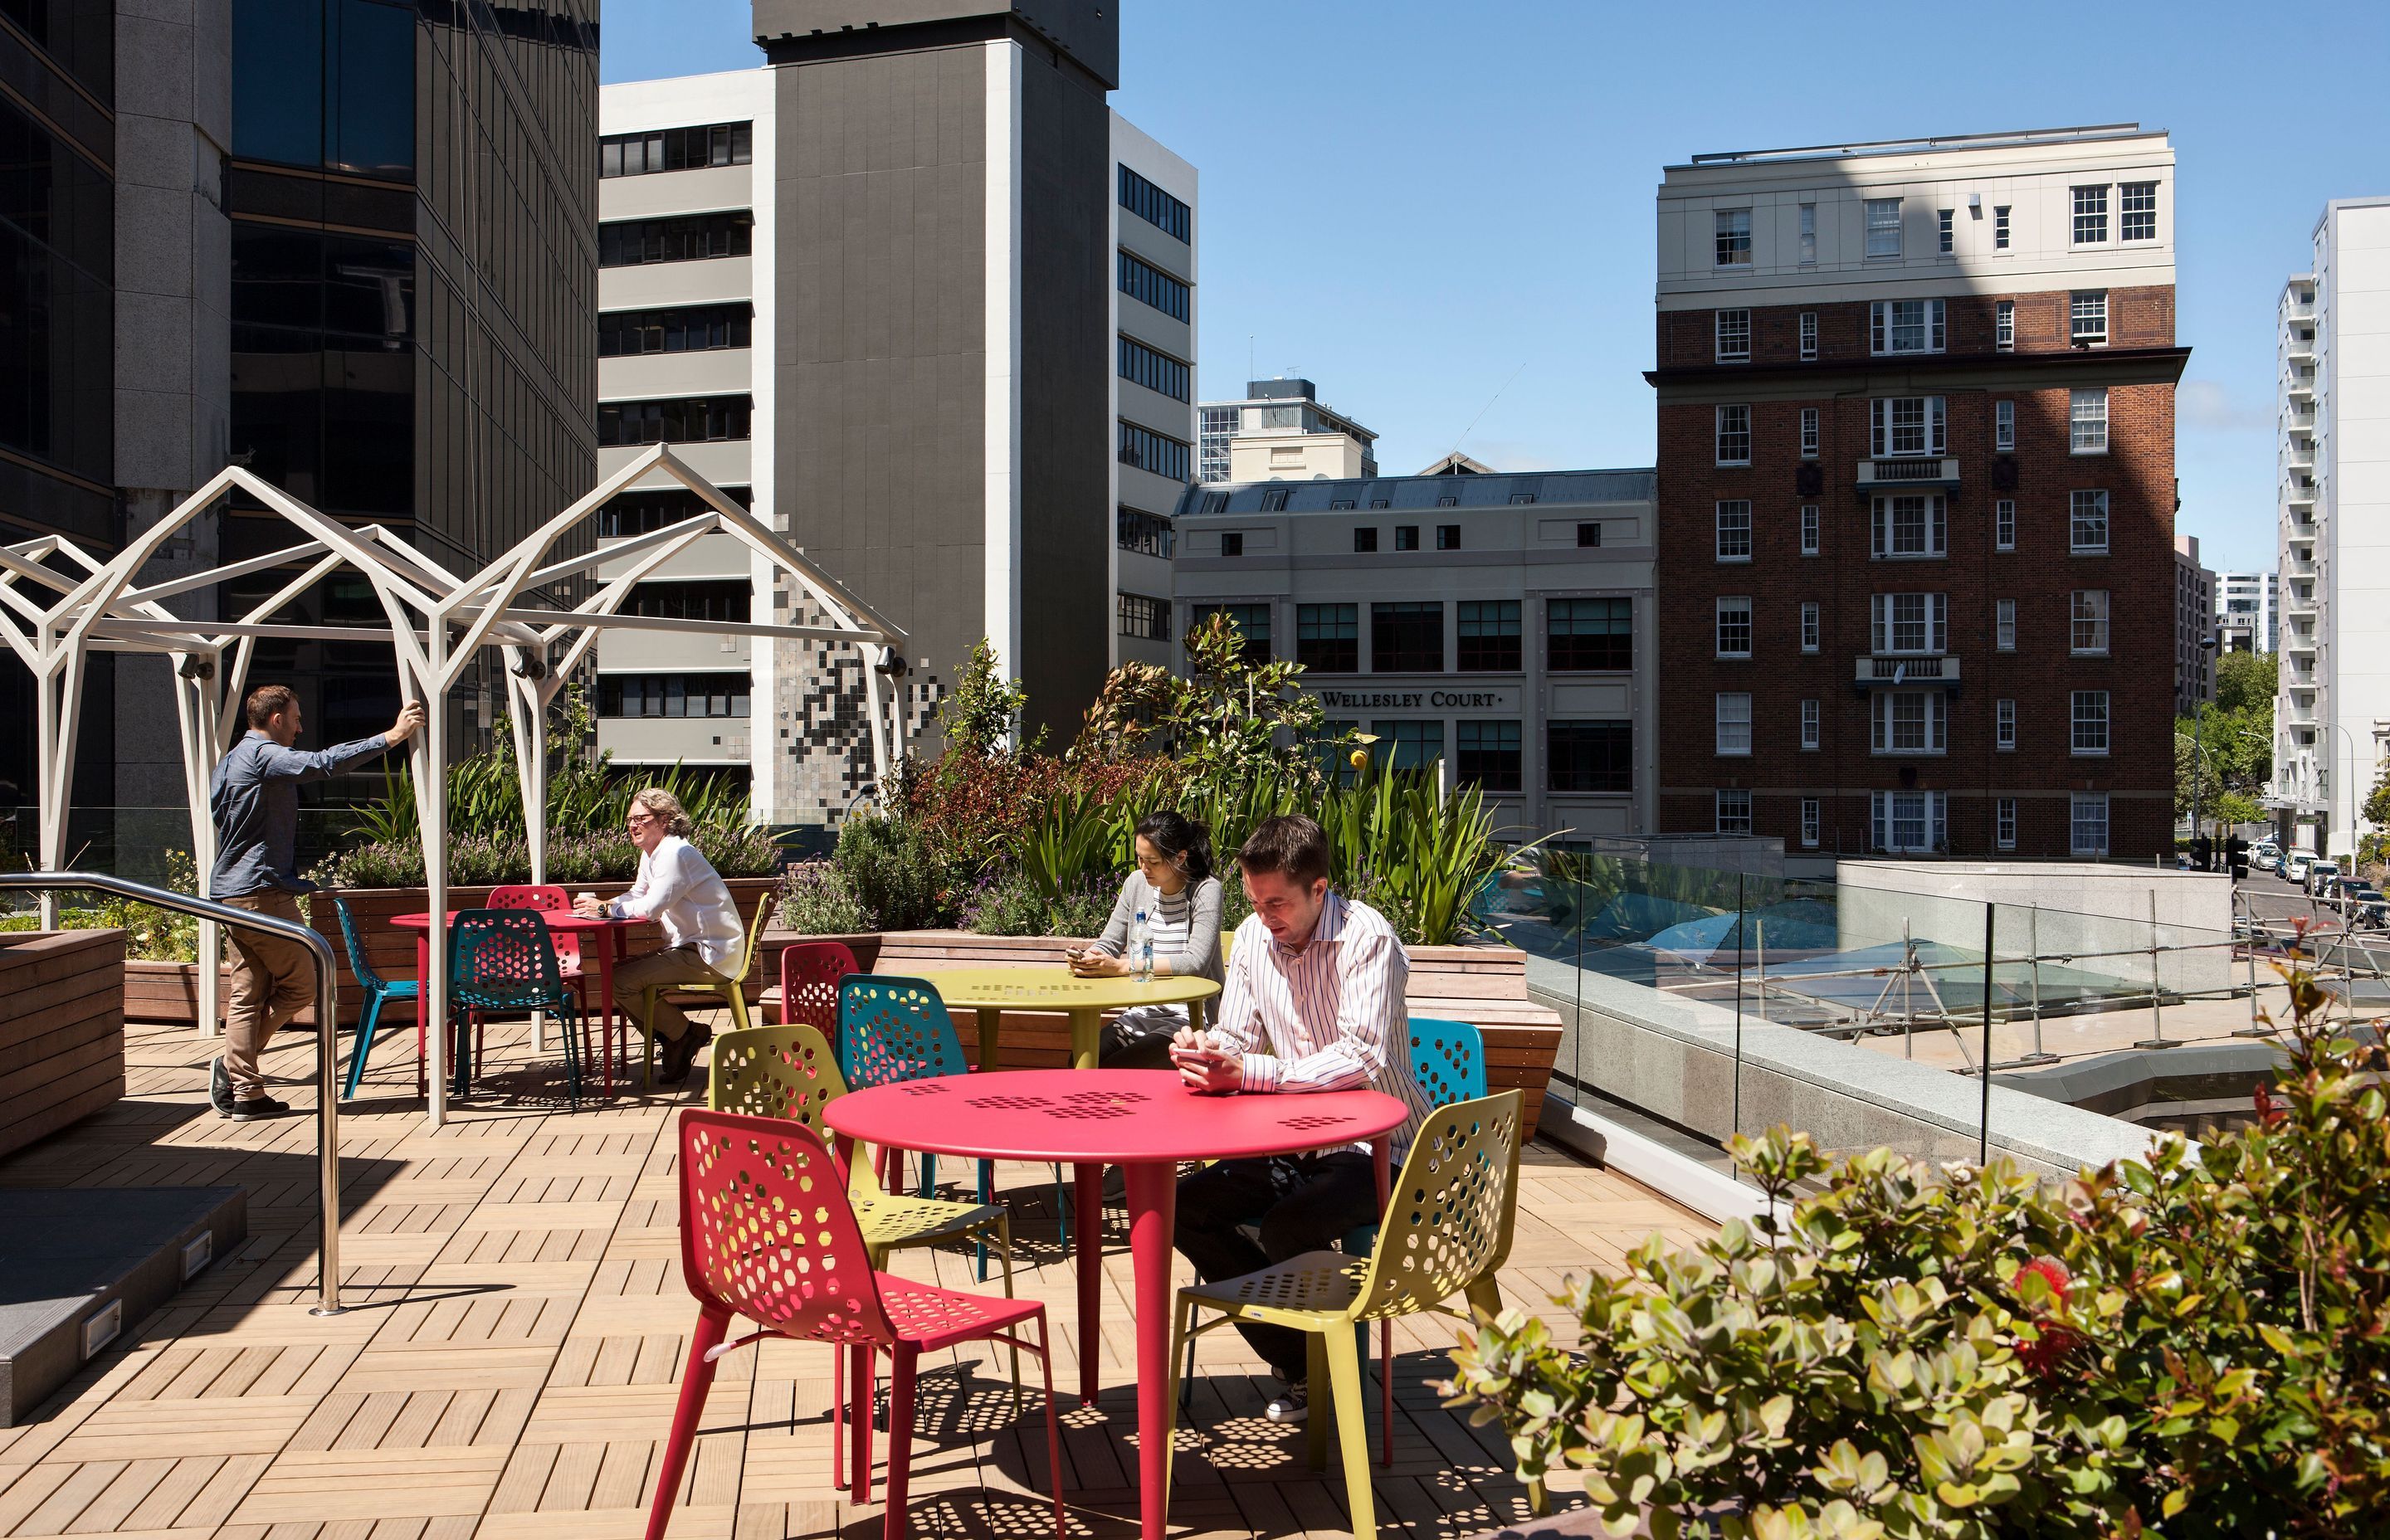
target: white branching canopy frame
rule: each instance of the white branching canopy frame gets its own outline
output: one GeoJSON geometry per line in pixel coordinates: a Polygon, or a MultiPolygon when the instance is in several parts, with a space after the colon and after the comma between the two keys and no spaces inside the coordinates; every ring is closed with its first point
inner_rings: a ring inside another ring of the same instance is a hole
{"type": "MultiPolygon", "coordinates": [[[[473,575],[458,576],[379,525],[350,527],[235,466],[220,472],[111,558],[102,562],[60,535],[0,546],[0,635],[36,679],[40,863],[45,871],[64,869],[81,693],[94,652],[157,655],[172,664],[195,858],[203,897],[216,853],[209,790],[217,764],[240,728],[249,668],[260,639],[382,641],[393,647],[402,699],[427,703],[427,723],[409,749],[431,913],[448,909],[445,777],[452,744],[442,703],[486,648],[502,652],[534,884],[546,882],[546,727],[550,705],[606,631],[630,629],[851,644],[860,649],[873,773],[882,778],[905,748],[903,702],[881,680],[904,632],[850,593],[769,527],[660,444],[643,453],[473,575]],[[621,614],[637,583],[703,535],[726,533],[755,553],[755,601],[746,622],[621,614]],[[140,587],[136,575],[169,541],[236,489],[291,527],[298,542],[282,549],[140,587]],[[620,492],[661,474],[693,492],[705,507],[689,518],[576,555],[554,552],[620,492]],[[387,629],[286,622],[276,615],[327,577],[346,568],[366,580],[386,616],[387,629]],[[302,565],[289,582],[235,620],[177,618],[162,601],[251,574],[302,565]],[[826,625],[771,624],[773,593],[783,577],[829,620],[826,625]],[[583,576],[595,587],[572,610],[539,607],[535,592],[583,576]],[[596,567],[627,562],[612,578],[595,583],[596,567]]],[[[445,946],[433,945],[422,987],[424,1020],[444,1020],[450,983],[445,946]]],[[[432,1032],[430,1119],[436,1127],[446,1118],[445,1033],[432,1032]]],[[[217,969],[199,970],[201,1033],[215,1029],[217,969]]],[[[215,927],[201,927],[200,956],[216,956],[215,927]]],[[[43,898],[45,928],[56,926],[56,895],[43,898]]]]}

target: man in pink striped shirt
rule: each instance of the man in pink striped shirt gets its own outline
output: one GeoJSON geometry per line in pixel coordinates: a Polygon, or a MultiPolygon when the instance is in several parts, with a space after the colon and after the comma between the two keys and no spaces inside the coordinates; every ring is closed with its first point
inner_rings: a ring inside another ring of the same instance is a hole
{"type": "MultiPolygon", "coordinates": [[[[1330,890],[1330,848],[1324,831],[1309,817],[1285,815],[1261,822],[1237,854],[1240,877],[1254,912],[1236,931],[1214,1032],[1184,1029],[1173,1043],[1173,1058],[1188,1085],[1216,1093],[1295,1093],[1373,1087],[1405,1099],[1413,1113],[1394,1136],[1397,1165],[1431,1106],[1409,1066],[1405,998],[1407,961],[1398,936],[1380,913],[1330,890]]],[[[1349,1232],[1380,1220],[1373,1163],[1366,1145],[1308,1154],[1216,1162],[1180,1183],[1176,1243],[1207,1282],[1235,1277],[1306,1252],[1329,1249],[1349,1232]]],[[[1307,1410],[1307,1346],[1302,1334],[1283,1327],[1241,1324],[1240,1329],[1287,1386],[1266,1411],[1272,1421],[1300,1422],[1307,1410]]]]}

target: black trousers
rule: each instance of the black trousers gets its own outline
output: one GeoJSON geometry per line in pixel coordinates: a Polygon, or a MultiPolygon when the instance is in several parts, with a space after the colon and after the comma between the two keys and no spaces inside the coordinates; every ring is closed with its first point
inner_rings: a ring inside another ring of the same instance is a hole
{"type": "MultiPolygon", "coordinates": [[[[1372,1156],[1354,1149],[1307,1155],[1223,1161],[1181,1180],[1176,1198],[1176,1245],[1206,1282],[1234,1277],[1309,1251],[1328,1250],[1354,1228],[1377,1223],[1381,1217],[1372,1156]],[[1259,1243],[1242,1230],[1245,1226],[1258,1226],[1259,1243]]],[[[1240,1323],[1238,1329],[1283,1380],[1301,1381],[1307,1377],[1308,1354],[1305,1334],[1281,1326],[1240,1323]]]]}

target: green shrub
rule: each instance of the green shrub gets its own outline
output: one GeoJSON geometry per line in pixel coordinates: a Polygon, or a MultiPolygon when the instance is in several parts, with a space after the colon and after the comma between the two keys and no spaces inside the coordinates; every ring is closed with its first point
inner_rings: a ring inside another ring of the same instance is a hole
{"type": "MultiPolygon", "coordinates": [[[[427,881],[418,838],[393,841],[370,841],[325,859],[308,873],[320,885],[344,890],[420,887],[427,881]]],[[[558,885],[631,881],[636,875],[640,853],[625,832],[617,830],[583,835],[551,835],[547,847],[546,880],[558,885]]],[[[472,835],[451,839],[449,849],[449,881],[468,887],[530,882],[532,871],[528,839],[517,833],[498,836],[472,835]]],[[[777,874],[779,851],[767,830],[755,826],[700,827],[689,839],[723,878],[769,877],[777,874]]]]}
{"type": "Polygon", "coordinates": [[[866,932],[873,929],[872,915],[852,891],[842,875],[830,865],[816,863],[788,868],[779,897],[776,925],[802,934],[823,935],[866,932]]]}
{"type": "Polygon", "coordinates": [[[881,814],[854,816],[842,825],[831,861],[849,890],[873,918],[872,930],[888,930],[945,928],[954,922],[957,906],[943,861],[918,820],[881,814]]]}
{"type": "Polygon", "coordinates": [[[1088,880],[1069,887],[1058,895],[1048,895],[1038,884],[1018,871],[996,879],[976,892],[960,918],[964,928],[982,934],[1014,936],[1058,936],[1090,938],[1102,935],[1117,898],[1117,883],[1088,880]]]}

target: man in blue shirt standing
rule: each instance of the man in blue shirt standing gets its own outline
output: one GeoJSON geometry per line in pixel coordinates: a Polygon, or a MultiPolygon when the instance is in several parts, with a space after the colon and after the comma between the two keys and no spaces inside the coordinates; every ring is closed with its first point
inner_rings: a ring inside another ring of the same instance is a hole
{"type": "MultiPolygon", "coordinates": [[[[244,706],[251,731],[219,762],[210,793],[218,853],[212,873],[211,897],[228,905],[303,925],[296,897],[314,886],[297,874],[298,782],[326,778],[349,764],[404,743],[422,725],[422,705],[409,701],[387,733],[316,752],[293,748],[302,731],[301,707],[289,687],[269,684],[250,692],[244,706]]],[[[265,1094],[259,1060],[269,1036],[314,998],[313,961],[305,946],[285,938],[233,930],[230,933],[235,960],[223,1050],[212,1072],[211,1098],[219,1114],[239,1123],[281,1115],[289,1106],[265,1094]]]]}

